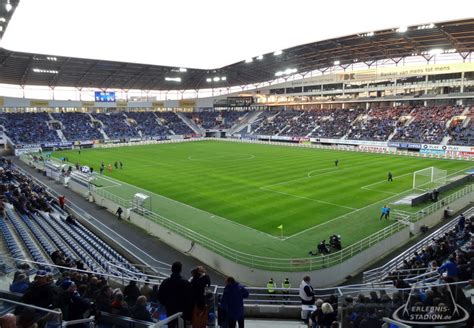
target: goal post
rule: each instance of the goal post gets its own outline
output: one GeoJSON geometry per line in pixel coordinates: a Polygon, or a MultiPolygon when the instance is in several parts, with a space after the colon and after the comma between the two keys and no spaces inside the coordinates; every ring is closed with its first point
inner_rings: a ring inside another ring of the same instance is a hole
{"type": "Polygon", "coordinates": [[[421,189],[425,190],[428,189],[433,189],[446,184],[447,172],[446,170],[442,170],[435,167],[429,167],[424,169],[413,172],[413,189],[421,189]]]}

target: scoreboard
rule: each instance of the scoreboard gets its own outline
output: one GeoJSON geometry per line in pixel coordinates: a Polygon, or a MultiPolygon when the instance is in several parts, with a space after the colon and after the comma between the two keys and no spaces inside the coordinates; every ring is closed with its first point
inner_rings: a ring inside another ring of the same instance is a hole
{"type": "Polygon", "coordinates": [[[98,102],[114,102],[116,101],[115,92],[108,92],[96,91],[95,94],[95,101],[98,102]]]}
{"type": "Polygon", "coordinates": [[[228,107],[248,107],[252,105],[253,103],[253,97],[249,96],[245,96],[247,97],[227,97],[227,103],[228,107]]]}
{"type": "Polygon", "coordinates": [[[220,99],[215,101],[214,103],[214,107],[226,107],[230,108],[239,107],[249,107],[254,103],[253,99],[254,98],[250,96],[246,96],[244,97],[228,97],[225,99],[220,99]]]}

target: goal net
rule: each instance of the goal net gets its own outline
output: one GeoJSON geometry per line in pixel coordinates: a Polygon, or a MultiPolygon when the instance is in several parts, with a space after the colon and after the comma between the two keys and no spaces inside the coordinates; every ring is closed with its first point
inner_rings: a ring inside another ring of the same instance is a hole
{"type": "Polygon", "coordinates": [[[413,172],[413,189],[418,189],[425,190],[434,189],[446,184],[447,172],[446,170],[442,170],[434,167],[431,167],[420,170],[413,172]]]}

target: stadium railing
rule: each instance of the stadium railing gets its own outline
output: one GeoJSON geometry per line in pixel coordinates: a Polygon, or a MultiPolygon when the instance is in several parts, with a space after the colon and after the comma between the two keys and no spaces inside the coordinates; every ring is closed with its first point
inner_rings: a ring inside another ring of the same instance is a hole
{"type": "MultiPolygon", "coordinates": [[[[136,261],[133,261],[133,265],[145,269],[151,269],[155,273],[166,278],[169,274],[171,266],[167,263],[154,259],[152,260],[160,266],[154,266],[147,264],[141,264],[136,261]]],[[[95,230],[99,230],[102,235],[106,235],[113,239],[114,241],[124,249],[130,249],[130,245],[133,247],[135,252],[140,252],[144,254],[148,254],[146,252],[137,247],[132,244],[123,244],[120,240],[127,241],[121,236],[116,234],[110,237],[109,234],[115,234],[111,229],[104,225],[103,224],[104,230],[99,227],[95,226],[95,230]]],[[[72,202],[67,202],[65,207],[67,208],[68,212],[74,215],[75,217],[80,218],[85,222],[93,220],[100,223],[100,222],[72,202]]],[[[32,179],[35,183],[43,187],[43,189],[56,199],[61,195],[54,190],[50,188],[45,184],[36,178],[28,174],[29,173],[17,166],[15,166],[15,169],[32,179]]],[[[129,201],[124,201],[124,206],[128,207],[129,201]]]]}
{"type": "MultiPolygon", "coordinates": [[[[473,191],[473,185],[470,184],[460,190],[449,195],[439,201],[428,206],[413,214],[406,212],[400,214],[402,220],[398,220],[389,226],[355,243],[344,248],[340,251],[334,252],[329,254],[312,257],[296,258],[281,258],[258,256],[236,250],[181,225],[143,207],[134,207],[131,201],[122,198],[106,190],[99,188],[93,188],[97,194],[131,210],[177,233],[190,240],[195,242],[216,253],[239,264],[258,269],[272,271],[296,271],[296,272],[321,269],[333,266],[341,263],[349,259],[355,255],[369,248],[407,227],[407,221],[413,223],[438,210],[447,206],[451,203],[462,197],[467,195],[473,191]]],[[[113,180],[120,185],[120,181],[107,177],[113,180]]],[[[397,214],[396,210],[392,213],[397,214]]]]}
{"type": "MultiPolygon", "coordinates": [[[[454,228],[459,220],[454,219],[449,222],[438,229],[431,234],[426,237],[419,242],[409,248],[393,259],[381,266],[377,268],[367,271],[363,273],[363,282],[368,283],[382,280],[386,278],[387,274],[395,270],[402,272],[410,273],[413,270],[396,270],[402,265],[404,260],[408,260],[412,258],[415,252],[419,251],[432,243],[433,238],[437,239],[438,238],[454,228]]],[[[464,213],[465,217],[469,218],[470,216],[474,215],[474,208],[472,208],[465,212],[464,213]]]]}
{"type": "Polygon", "coordinates": [[[303,271],[314,270],[329,267],[343,262],[358,253],[374,245],[406,227],[403,223],[397,222],[347,247],[340,251],[321,256],[300,258],[277,258],[258,256],[236,250],[174,222],[144,208],[132,209],[145,217],[154,221],[162,226],[171,230],[191,240],[216,253],[237,263],[245,265],[254,268],[272,271],[303,271]]]}
{"type": "MultiPolygon", "coordinates": [[[[143,207],[134,207],[131,202],[117,196],[103,189],[96,188],[96,192],[100,195],[111,200],[118,199],[121,205],[131,209],[132,211],[149,219],[214,252],[239,264],[258,269],[273,271],[302,271],[315,270],[330,267],[342,263],[357,254],[371,247],[407,227],[407,222],[401,220],[397,221],[383,229],[355,243],[346,247],[339,251],[324,255],[314,257],[294,258],[281,258],[258,256],[236,250],[181,225],[143,207]]],[[[441,208],[445,207],[454,201],[472,192],[474,186],[468,185],[462,189],[448,196],[442,200],[427,207],[410,216],[409,221],[413,223],[432,213],[441,208]]]]}

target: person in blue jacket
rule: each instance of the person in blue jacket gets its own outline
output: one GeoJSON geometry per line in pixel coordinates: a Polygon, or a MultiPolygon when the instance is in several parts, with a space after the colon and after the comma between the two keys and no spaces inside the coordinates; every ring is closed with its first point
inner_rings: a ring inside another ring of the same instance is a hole
{"type": "Polygon", "coordinates": [[[438,268],[438,272],[441,273],[446,272],[445,280],[448,279],[453,279],[451,280],[456,281],[458,280],[459,270],[454,257],[450,256],[448,261],[438,268]]]}
{"type": "Polygon", "coordinates": [[[239,328],[244,328],[244,308],[243,299],[248,297],[249,293],[245,287],[237,282],[235,280],[233,277],[227,277],[225,286],[221,301],[221,306],[225,311],[227,315],[228,328],[235,328],[237,321],[239,328]]]}

